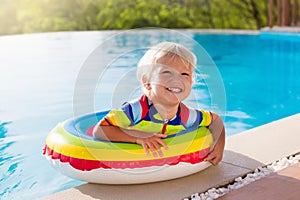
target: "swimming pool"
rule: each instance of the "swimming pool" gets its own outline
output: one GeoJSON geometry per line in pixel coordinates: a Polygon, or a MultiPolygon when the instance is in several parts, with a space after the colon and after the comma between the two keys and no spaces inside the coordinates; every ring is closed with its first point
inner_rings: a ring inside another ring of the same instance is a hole
{"type": "MultiPolygon", "coordinates": [[[[177,40],[167,31],[157,31],[149,30],[128,34],[122,34],[117,37],[110,38],[111,34],[120,33],[107,31],[51,33],[0,37],[0,144],[0,199],[33,199],[71,187],[78,185],[82,183],[63,176],[54,170],[41,155],[46,135],[57,123],[73,116],[74,112],[74,94],[80,71],[95,48],[109,39],[109,45],[101,46],[100,59],[95,66],[99,66],[116,55],[123,55],[112,61],[110,67],[97,82],[98,86],[94,92],[92,109],[99,110],[118,104],[123,98],[112,95],[123,95],[113,93],[116,88],[120,87],[118,91],[124,91],[124,83],[129,87],[136,84],[133,79],[125,82],[126,76],[131,74],[143,51],[133,51],[161,40],[177,40]],[[112,102],[111,98],[119,100],[112,102]]],[[[216,107],[211,101],[212,97],[201,76],[195,79],[199,82],[193,88],[201,96],[201,101],[197,100],[198,105],[208,109],[220,110],[223,114],[228,136],[299,112],[300,112],[300,82],[298,78],[300,74],[300,34],[291,35],[264,33],[258,35],[254,34],[245,35],[239,34],[207,34],[190,31],[181,31],[185,36],[198,42],[203,46],[212,58],[218,69],[223,82],[226,93],[226,107],[216,107]]],[[[88,89],[91,83],[83,78],[84,86],[88,89]]],[[[75,106],[85,107],[85,105],[77,104],[75,106]]],[[[189,103],[196,101],[192,98],[189,103]]],[[[78,113],[86,111],[80,109],[78,113]]]]}

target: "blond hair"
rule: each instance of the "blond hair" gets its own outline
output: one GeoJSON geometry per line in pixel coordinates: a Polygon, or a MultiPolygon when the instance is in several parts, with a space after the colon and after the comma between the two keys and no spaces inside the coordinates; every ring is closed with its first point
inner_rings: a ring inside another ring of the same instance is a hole
{"type": "Polygon", "coordinates": [[[150,48],[144,55],[139,62],[137,68],[137,77],[140,81],[144,75],[147,79],[149,79],[154,69],[162,58],[168,57],[170,59],[174,59],[179,58],[181,59],[183,63],[190,67],[192,72],[194,71],[194,67],[196,63],[196,56],[188,49],[182,45],[177,43],[169,42],[162,42],[150,48]]]}

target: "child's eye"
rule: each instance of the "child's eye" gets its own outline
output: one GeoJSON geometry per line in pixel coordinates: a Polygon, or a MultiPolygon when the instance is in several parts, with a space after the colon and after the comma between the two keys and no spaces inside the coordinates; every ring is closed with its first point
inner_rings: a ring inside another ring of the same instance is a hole
{"type": "Polygon", "coordinates": [[[162,74],[170,74],[171,72],[167,70],[165,71],[163,71],[162,74]]]}
{"type": "Polygon", "coordinates": [[[190,76],[190,74],[186,73],[181,73],[181,75],[186,76],[190,76]]]}

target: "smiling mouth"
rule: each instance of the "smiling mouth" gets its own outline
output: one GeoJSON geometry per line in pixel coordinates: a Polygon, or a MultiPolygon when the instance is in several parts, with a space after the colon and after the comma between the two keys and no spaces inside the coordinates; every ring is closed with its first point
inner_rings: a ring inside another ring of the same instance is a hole
{"type": "Polygon", "coordinates": [[[173,87],[167,87],[169,88],[165,88],[170,92],[175,93],[179,93],[183,91],[181,88],[173,87]]]}

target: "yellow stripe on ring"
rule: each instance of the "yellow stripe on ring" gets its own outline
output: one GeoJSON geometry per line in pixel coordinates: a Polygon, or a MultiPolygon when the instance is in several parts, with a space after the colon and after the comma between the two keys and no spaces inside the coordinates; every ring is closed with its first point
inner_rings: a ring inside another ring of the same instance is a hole
{"type": "MultiPolygon", "coordinates": [[[[143,149],[122,150],[106,149],[101,149],[87,148],[73,145],[64,143],[58,144],[57,141],[47,140],[46,144],[52,150],[65,156],[69,156],[75,158],[90,160],[115,161],[128,161],[149,160],[158,159],[151,156],[146,156],[146,155],[143,149]]],[[[212,144],[213,138],[211,134],[207,135],[207,136],[191,141],[174,145],[168,146],[169,150],[166,150],[162,147],[161,149],[164,155],[164,156],[158,158],[166,158],[196,152],[200,150],[208,148],[212,144]]]]}

